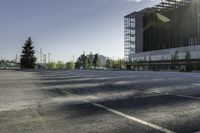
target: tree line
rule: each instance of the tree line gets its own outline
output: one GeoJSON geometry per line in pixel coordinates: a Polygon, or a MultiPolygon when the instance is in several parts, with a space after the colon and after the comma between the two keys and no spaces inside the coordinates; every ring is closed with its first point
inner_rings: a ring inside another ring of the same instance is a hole
{"type": "MultiPolygon", "coordinates": [[[[52,69],[98,69],[102,68],[107,69],[121,69],[125,68],[125,64],[123,60],[116,60],[108,58],[106,59],[105,63],[102,63],[100,60],[99,54],[94,54],[90,53],[89,55],[81,54],[75,62],[71,61],[66,63],[62,61],[53,62],[49,62],[45,64],[44,64],[43,68],[52,69]]],[[[20,67],[23,69],[32,69],[36,67],[36,63],[37,59],[35,55],[35,51],[33,46],[33,42],[31,38],[32,37],[29,37],[24,44],[21,55],[20,62],[20,67]]]]}
{"type": "Polygon", "coordinates": [[[91,52],[89,55],[85,55],[85,54],[80,55],[75,63],[75,68],[78,69],[91,69],[100,67],[101,63],[100,65],[99,55],[97,54],[93,55],[91,52]]]}

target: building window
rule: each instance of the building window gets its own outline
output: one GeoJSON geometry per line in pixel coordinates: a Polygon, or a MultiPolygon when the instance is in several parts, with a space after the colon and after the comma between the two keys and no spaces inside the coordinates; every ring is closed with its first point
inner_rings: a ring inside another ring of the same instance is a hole
{"type": "Polygon", "coordinates": [[[125,57],[125,61],[130,61],[130,58],[128,57],[133,57],[130,55],[135,53],[135,46],[136,36],[135,38],[136,30],[135,32],[136,21],[134,17],[125,17],[124,21],[125,31],[124,29],[125,35],[124,39],[125,41],[125,53],[124,51],[125,57]]]}

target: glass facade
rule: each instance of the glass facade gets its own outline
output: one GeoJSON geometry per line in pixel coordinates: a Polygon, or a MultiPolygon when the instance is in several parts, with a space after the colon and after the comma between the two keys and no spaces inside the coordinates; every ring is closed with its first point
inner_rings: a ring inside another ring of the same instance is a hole
{"type": "Polygon", "coordinates": [[[132,58],[131,60],[130,55],[135,53],[136,38],[135,33],[136,35],[135,25],[136,27],[136,21],[134,17],[125,17],[124,20],[124,35],[125,33],[124,38],[125,36],[124,41],[124,45],[125,49],[124,53],[125,57],[125,61],[128,62],[132,61],[132,58]]]}
{"type": "MultiPolygon", "coordinates": [[[[199,0],[190,0],[186,1],[188,2],[182,1],[179,3],[175,3],[174,8],[170,9],[167,9],[163,11],[157,12],[151,12],[147,11],[144,16],[143,21],[144,22],[143,27],[144,27],[143,34],[143,51],[145,52],[159,50],[173,48],[190,46],[195,45],[199,45],[200,43],[200,11],[200,4],[199,0]]],[[[162,6],[162,4],[160,4],[158,7],[162,6]]]]}

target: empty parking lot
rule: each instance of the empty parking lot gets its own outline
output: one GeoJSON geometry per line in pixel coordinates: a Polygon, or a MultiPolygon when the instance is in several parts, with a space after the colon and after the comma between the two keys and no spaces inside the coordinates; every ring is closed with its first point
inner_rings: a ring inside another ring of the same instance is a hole
{"type": "Polygon", "coordinates": [[[62,70],[56,71],[0,71],[0,132],[5,133],[72,133],[91,133],[95,132],[102,133],[119,133],[123,132],[127,133],[132,132],[142,133],[153,132],[173,132],[188,133],[200,131],[200,74],[196,73],[157,72],[144,72],[122,71],[66,71],[62,70]]]}

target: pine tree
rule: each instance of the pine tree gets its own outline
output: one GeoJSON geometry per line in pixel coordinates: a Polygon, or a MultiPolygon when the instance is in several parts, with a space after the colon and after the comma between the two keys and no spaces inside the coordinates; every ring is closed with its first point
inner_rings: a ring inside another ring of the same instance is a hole
{"type": "Polygon", "coordinates": [[[112,69],[113,65],[113,61],[112,60],[108,58],[106,61],[106,68],[111,69],[112,69]]]}
{"type": "Polygon", "coordinates": [[[88,62],[87,63],[88,58],[87,60],[87,56],[84,55],[86,54],[82,54],[77,60],[75,64],[75,68],[79,68],[78,69],[82,68],[87,69],[88,62]]]}
{"type": "Polygon", "coordinates": [[[88,65],[89,69],[91,69],[93,65],[93,60],[94,56],[91,52],[88,56],[88,65]]]}
{"type": "Polygon", "coordinates": [[[22,69],[26,68],[25,69],[29,68],[27,69],[31,69],[35,68],[36,62],[37,58],[36,60],[35,53],[35,51],[33,45],[32,47],[33,41],[32,43],[31,37],[29,37],[24,44],[20,60],[20,65],[22,69]]]}
{"type": "Polygon", "coordinates": [[[100,66],[100,62],[98,54],[95,54],[94,57],[93,61],[93,65],[95,68],[100,66]]]}

